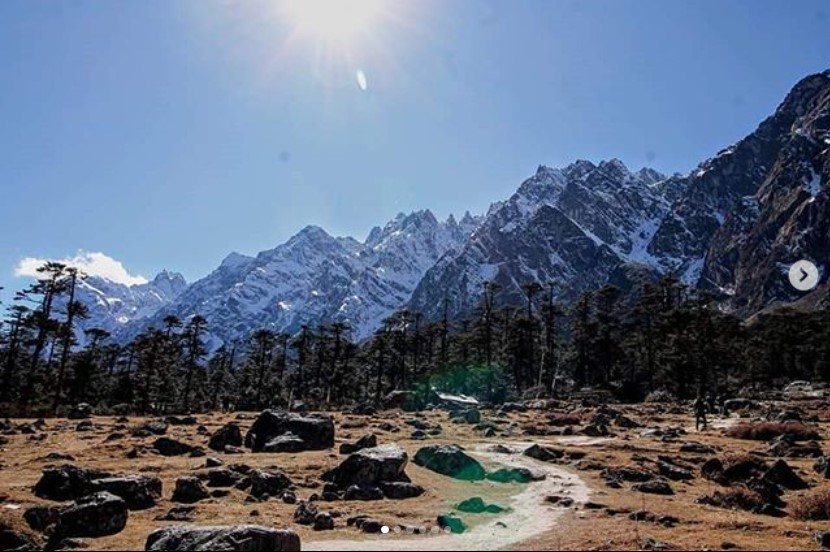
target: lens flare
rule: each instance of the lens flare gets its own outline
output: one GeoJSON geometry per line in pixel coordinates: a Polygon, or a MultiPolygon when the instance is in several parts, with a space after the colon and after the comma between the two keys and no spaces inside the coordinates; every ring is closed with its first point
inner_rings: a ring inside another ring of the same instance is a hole
{"type": "Polygon", "coordinates": [[[362,69],[358,69],[356,72],[356,81],[358,86],[362,91],[366,91],[368,88],[368,81],[366,75],[362,69]]]}
{"type": "Polygon", "coordinates": [[[375,27],[383,12],[383,2],[379,0],[284,0],[284,13],[289,24],[293,25],[298,33],[334,43],[349,44],[355,40],[374,31],[375,27]]]}

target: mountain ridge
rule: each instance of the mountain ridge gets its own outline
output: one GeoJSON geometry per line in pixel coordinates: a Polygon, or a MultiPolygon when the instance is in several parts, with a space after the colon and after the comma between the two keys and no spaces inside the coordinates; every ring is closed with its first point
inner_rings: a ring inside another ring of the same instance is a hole
{"type": "MultiPolygon", "coordinates": [[[[630,266],[655,276],[673,273],[689,286],[705,288],[718,295],[725,308],[748,316],[778,301],[792,301],[802,297],[786,284],[784,267],[798,258],[812,258],[826,277],[830,229],[830,204],[827,191],[830,165],[830,71],[810,75],[795,85],[775,111],[747,136],[704,161],[688,174],[665,175],[647,166],[632,172],[619,158],[595,162],[579,159],[561,169],[542,165],[505,200],[493,202],[484,215],[438,220],[429,209],[399,214],[382,226],[374,226],[363,241],[350,237],[334,237],[318,226],[308,225],[285,242],[254,256],[230,253],[213,272],[172,294],[172,287],[151,315],[144,306],[135,306],[135,317],[115,328],[119,339],[129,339],[171,313],[183,319],[199,313],[207,318],[213,346],[238,339],[260,326],[293,333],[303,324],[347,322],[358,340],[370,336],[392,312],[404,307],[421,312],[428,319],[438,319],[447,303],[452,316],[468,315],[479,304],[484,282],[499,282],[503,303],[523,301],[522,284],[531,281],[559,283],[558,294],[564,301],[613,281],[630,266]]],[[[826,293],[826,284],[816,293],[826,293]]]]}

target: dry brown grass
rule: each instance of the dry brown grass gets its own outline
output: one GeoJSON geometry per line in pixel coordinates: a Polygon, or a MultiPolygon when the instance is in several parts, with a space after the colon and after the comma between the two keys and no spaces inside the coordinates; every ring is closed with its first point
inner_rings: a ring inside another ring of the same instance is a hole
{"type": "Polygon", "coordinates": [[[797,519],[805,521],[817,521],[830,520],[830,488],[822,488],[813,491],[793,501],[792,506],[792,515],[797,519]]]}
{"type": "Polygon", "coordinates": [[[728,429],[726,433],[729,437],[745,440],[750,440],[767,441],[785,434],[791,435],[798,440],[814,440],[820,438],[818,432],[814,429],[799,422],[757,422],[753,423],[740,423],[728,429]]]}
{"type": "MultiPolygon", "coordinates": [[[[665,497],[632,492],[627,484],[620,489],[609,488],[599,471],[579,469],[565,458],[560,465],[583,479],[595,491],[591,500],[609,508],[569,510],[562,518],[559,528],[511,547],[520,550],[640,549],[646,537],[661,540],[681,549],[719,549],[722,542],[731,542],[741,550],[763,549],[800,550],[814,548],[812,532],[827,522],[760,516],[738,508],[729,510],[696,502],[698,497],[720,493],[726,503],[743,500],[729,495],[730,490],[701,477],[682,483],[672,483],[676,495],[665,497]],[[628,513],[640,510],[676,517],[681,521],[673,528],[628,519],[628,513]]],[[[22,511],[31,504],[50,504],[33,496],[31,488],[48,462],[42,458],[51,450],[73,454],[77,465],[123,473],[156,472],[164,483],[164,496],[156,508],[131,513],[126,529],[117,535],[85,541],[92,550],[142,550],[147,533],[167,523],[154,520],[175,505],[169,499],[176,477],[200,472],[205,460],[182,457],[164,458],[148,452],[133,460],[125,455],[135,445],[147,445],[153,440],[130,437],[107,443],[106,436],[116,429],[114,417],[96,417],[94,432],[75,433],[75,422],[50,419],[48,434],[43,441],[30,440],[28,435],[9,436],[9,444],[0,448],[0,495],[8,495],[5,504],[20,504],[21,510],[5,510],[0,502],[0,512],[23,528],[22,511]]],[[[412,455],[422,445],[453,442],[474,450],[476,442],[501,443],[521,449],[531,442],[587,455],[580,468],[595,465],[651,469],[661,454],[689,464],[703,456],[679,453],[680,442],[642,437],[639,429],[614,428],[619,437],[584,445],[555,436],[530,437],[520,430],[528,424],[547,425],[547,412],[534,411],[510,413],[500,425],[510,436],[485,439],[469,425],[448,423],[447,412],[427,412],[422,416],[427,423],[443,425],[444,434],[424,441],[412,441],[407,431],[391,432],[379,428],[385,421],[401,428],[414,415],[391,411],[372,416],[337,415],[337,444],[353,441],[365,433],[374,432],[381,443],[397,442],[412,455]]],[[[433,523],[437,514],[452,510],[454,504],[481,493],[476,485],[456,483],[411,464],[406,468],[413,481],[428,489],[424,496],[407,501],[349,502],[320,503],[320,510],[339,513],[334,532],[317,533],[293,523],[294,507],[275,500],[262,503],[246,503],[247,492],[231,489],[231,496],[197,503],[194,524],[256,523],[276,527],[290,527],[299,533],[304,543],[316,540],[368,538],[353,528],[346,527],[345,518],[362,513],[393,523],[424,526],[433,523]]],[[[665,406],[614,406],[626,415],[642,421],[659,414],[661,427],[685,427],[691,434],[686,438],[714,447],[727,468],[762,458],[754,454],[765,448],[756,441],[735,439],[718,430],[694,433],[691,413],[671,414],[665,406]]],[[[255,454],[231,455],[208,453],[229,463],[242,462],[255,467],[284,471],[299,485],[298,496],[303,499],[320,490],[320,475],[344,458],[333,450],[294,454],[255,454]]],[[[203,447],[207,438],[197,434],[195,426],[176,426],[169,429],[170,436],[203,447]]],[[[211,431],[234,419],[235,415],[214,414],[197,416],[211,431]]],[[[799,473],[812,473],[813,459],[786,459],[799,473]]],[[[798,500],[796,493],[786,493],[783,498],[793,507],[798,500]]],[[[500,419],[485,408],[484,420],[500,419]]],[[[131,416],[130,426],[140,424],[144,419],[131,416]]],[[[244,431],[252,424],[250,419],[239,421],[244,431]]],[[[546,508],[556,509],[561,507],[540,504],[540,516],[546,508]]],[[[827,423],[817,427],[827,438],[827,423]]]]}
{"type": "Polygon", "coordinates": [[[734,487],[721,491],[716,491],[710,495],[701,496],[698,500],[699,503],[721,508],[736,509],[747,511],[752,511],[761,508],[765,502],[763,498],[756,492],[743,487],[734,487]]]}

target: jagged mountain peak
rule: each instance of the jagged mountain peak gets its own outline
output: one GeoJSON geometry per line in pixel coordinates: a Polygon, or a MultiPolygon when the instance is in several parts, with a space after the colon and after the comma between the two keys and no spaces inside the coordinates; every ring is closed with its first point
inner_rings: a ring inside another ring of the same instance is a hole
{"type": "Polygon", "coordinates": [[[233,269],[251,262],[255,259],[254,258],[246,255],[241,254],[237,252],[232,252],[224,258],[220,264],[220,268],[233,269]]]}
{"type": "Polygon", "coordinates": [[[166,269],[162,269],[152,280],[154,284],[158,284],[166,282],[173,282],[182,284],[186,285],[186,281],[184,277],[181,273],[170,271],[166,269]]]}
{"type": "Polygon", "coordinates": [[[797,83],[787,95],[776,111],[776,115],[785,115],[796,117],[802,116],[815,107],[815,103],[820,100],[822,96],[820,92],[830,84],[830,70],[826,70],[814,74],[808,75],[797,83]]]}

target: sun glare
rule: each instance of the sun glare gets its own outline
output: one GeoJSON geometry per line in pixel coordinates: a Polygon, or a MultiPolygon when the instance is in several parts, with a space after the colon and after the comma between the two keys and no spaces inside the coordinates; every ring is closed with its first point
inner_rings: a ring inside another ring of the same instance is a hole
{"type": "Polygon", "coordinates": [[[382,14],[383,4],[382,0],[284,0],[284,6],[285,16],[290,25],[294,27],[297,33],[335,43],[347,44],[371,32],[382,14]]]}

